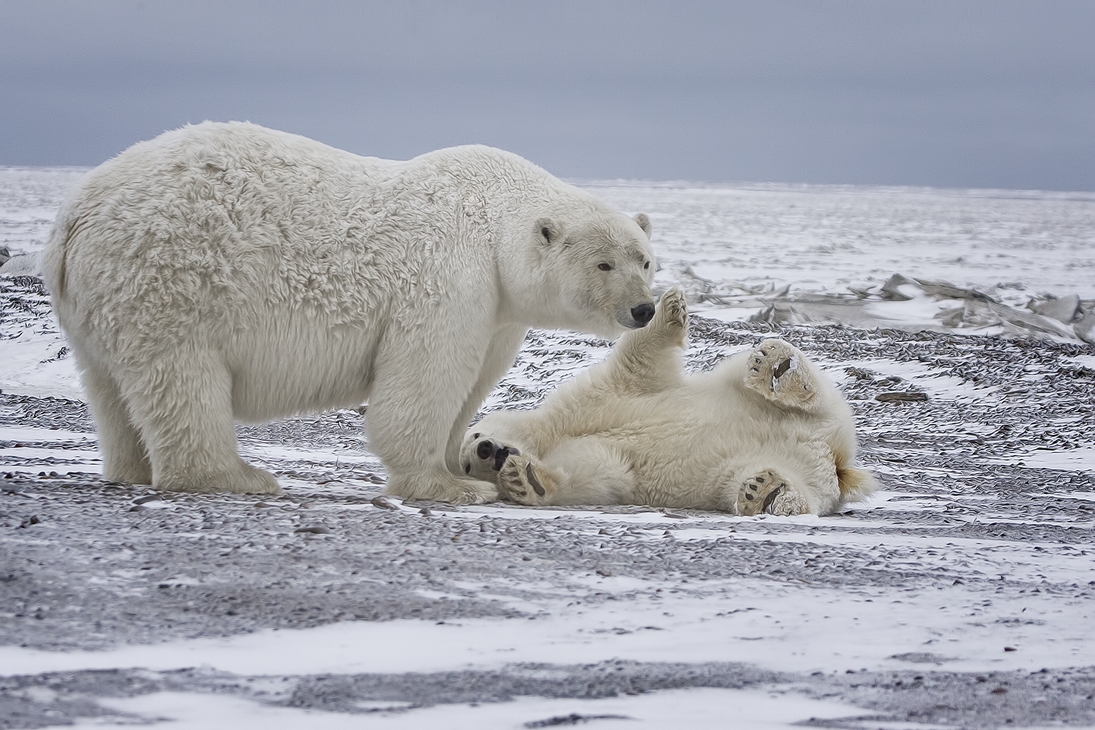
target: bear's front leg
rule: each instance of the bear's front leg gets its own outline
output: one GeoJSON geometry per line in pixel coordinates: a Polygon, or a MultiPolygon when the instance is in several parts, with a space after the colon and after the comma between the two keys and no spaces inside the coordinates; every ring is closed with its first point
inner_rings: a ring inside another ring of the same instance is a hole
{"type": "Polygon", "coordinates": [[[607,378],[613,389],[637,393],[659,392],[679,384],[683,376],[682,353],[686,346],[688,318],[686,301],[682,292],[676,286],[663,294],[657,306],[654,318],[645,328],[626,333],[615,346],[608,361],[594,371],[598,377],[607,378]]]}
{"type": "Polygon", "coordinates": [[[460,503],[484,503],[498,499],[496,484],[454,473],[459,442],[452,449],[454,459],[450,468],[448,456],[450,438],[463,414],[465,403],[475,390],[483,364],[486,343],[478,341],[467,332],[441,328],[434,331],[418,333],[418,340],[407,341],[413,333],[404,332],[381,345],[375,359],[378,364],[366,415],[369,449],[381,458],[388,472],[387,492],[398,497],[460,503]]]}

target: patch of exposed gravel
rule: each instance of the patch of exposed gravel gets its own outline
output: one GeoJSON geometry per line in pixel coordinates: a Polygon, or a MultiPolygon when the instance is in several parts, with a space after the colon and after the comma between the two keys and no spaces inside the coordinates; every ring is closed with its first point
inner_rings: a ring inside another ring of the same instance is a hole
{"type": "MultiPolygon", "coordinates": [[[[526,587],[535,581],[594,605],[618,598],[574,581],[577,575],[617,576],[672,583],[677,591],[699,595],[720,581],[741,578],[852,591],[883,586],[914,592],[960,584],[996,597],[1048,592],[1064,601],[1093,603],[1095,583],[1016,573],[1005,576],[963,566],[961,545],[947,565],[910,538],[993,540],[1000,550],[1038,545],[1049,561],[1093,555],[1095,474],[1039,467],[1033,456],[1095,447],[1095,370],[1079,363],[1095,349],[1075,344],[835,327],[732,325],[693,318],[688,367],[708,369],[721,355],[773,334],[788,338],[840,379],[860,427],[863,463],[876,471],[889,498],[883,503],[851,508],[838,519],[801,525],[772,518],[728,523],[723,516],[676,510],[654,525],[612,518],[650,511],[640,507],[553,511],[550,519],[513,519],[514,513],[427,503],[397,505],[379,499],[385,472],[367,452],[361,412],[344,410],[238,429],[242,449],[279,475],[285,488],[280,497],[174,494],[106,482],[95,476],[93,431],[86,405],[61,399],[0,394],[0,426],[26,429],[25,438],[0,440],[0,644],[55,650],[95,649],[199,637],[229,636],[270,628],[308,628],[341,621],[535,616],[541,594],[526,587]],[[722,531],[722,538],[678,539],[683,530],[722,531]],[[923,393],[923,400],[878,400],[880,393],[923,393]],[[851,538],[866,535],[878,538],[870,550],[851,538]],[[490,582],[492,599],[469,587],[490,582]]],[[[738,664],[511,665],[504,670],[428,674],[249,677],[213,673],[119,670],[0,678],[0,727],[37,727],[111,713],[93,700],[171,689],[235,694],[277,704],[358,713],[358,702],[495,702],[526,693],[552,697],[595,697],[676,687],[764,687],[848,700],[877,714],[856,718],[976,727],[1095,723],[1095,670],[1091,666],[1034,673],[969,674],[945,671],[933,653],[909,655],[910,671],[807,676],[778,674],[738,664]]],[[[535,331],[514,368],[484,408],[531,407],[554,385],[608,352],[603,340],[535,331]]],[[[36,280],[7,280],[0,294],[0,311],[6,324],[33,322],[47,315],[36,280]]],[[[851,720],[812,723],[824,727],[852,726],[851,720]]]]}

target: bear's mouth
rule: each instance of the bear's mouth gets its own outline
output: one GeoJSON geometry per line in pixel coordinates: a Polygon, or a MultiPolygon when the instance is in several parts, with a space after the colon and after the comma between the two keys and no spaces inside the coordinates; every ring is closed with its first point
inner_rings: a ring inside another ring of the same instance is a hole
{"type": "Polygon", "coordinates": [[[518,449],[503,446],[496,451],[494,455],[493,469],[496,471],[500,471],[507,458],[511,455],[521,455],[518,449]]]}
{"type": "MultiPolygon", "coordinates": [[[[475,453],[478,458],[483,461],[491,464],[491,468],[495,471],[500,471],[507,458],[511,455],[520,455],[520,451],[516,448],[512,447],[496,445],[493,441],[486,439],[476,444],[475,453]]],[[[466,473],[470,473],[470,463],[466,468],[466,473]]]]}

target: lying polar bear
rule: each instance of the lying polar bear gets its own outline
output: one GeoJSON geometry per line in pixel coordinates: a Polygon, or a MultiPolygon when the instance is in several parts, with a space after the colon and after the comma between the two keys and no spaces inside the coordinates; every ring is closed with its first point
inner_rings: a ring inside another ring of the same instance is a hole
{"type": "Polygon", "coordinates": [[[682,359],[687,328],[686,303],[679,289],[665,293],[648,328],[625,334],[605,361],[557,389],[537,410],[488,414],[465,435],[460,461],[467,475],[496,483],[504,500],[530,505],[630,504],[718,510],[740,515],[830,514],[845,502],[862,499],[877,487],[871,473],[853,466],[856,444],[851,412],[838,390],[793,346],[779,339],[766,339],[750,351],[739,353],[705,374],[684,374],[682,359]]]}

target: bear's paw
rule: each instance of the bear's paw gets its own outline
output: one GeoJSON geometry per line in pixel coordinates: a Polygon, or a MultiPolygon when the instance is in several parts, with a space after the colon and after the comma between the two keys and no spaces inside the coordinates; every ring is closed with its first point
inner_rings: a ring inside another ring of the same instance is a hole
{"type": "Polygon", "coordinates": [[[503,500],[531,506],[546,504],[547,500],[547,491],[536,466],[524,457],[517,454],[509,454],[498,473],[499,494],[503,500]]]}
{"type": "Polygon", "coordinates": [[[818,400],[819,387],[801,352],[785,341],[776,339],[768,339],[760,343],[750,354],[748,372],[745,379],[745,384],[769,400],[784,406],[811,410],[818,400]]]}
{"type": "Polygon", "coordinates": [[[687,330],[688,320],[687,305],[685,297],[679,288],[673,287],[663,294],[658,304],[654,318],[650,326],[655,329],[670,332],[681,332],[687,330]]]}
{"type": "Polygon", "coordinates": [[[737,498],[737,514],[744,516],[754,516],[768,511],[778,497],[789,489],[787,481],[774,471],[765,470],[745,480],[737,498]]]}

